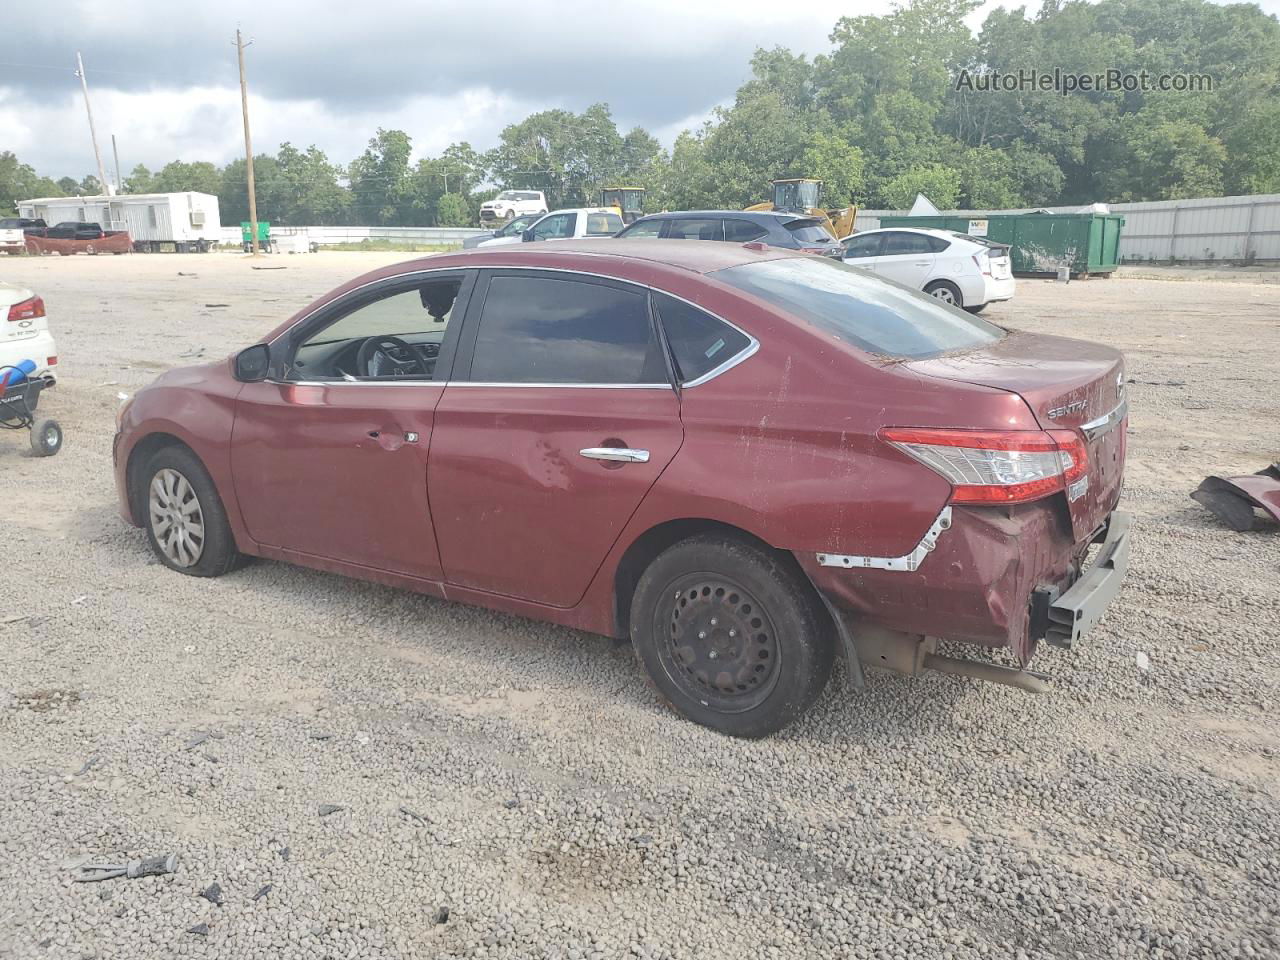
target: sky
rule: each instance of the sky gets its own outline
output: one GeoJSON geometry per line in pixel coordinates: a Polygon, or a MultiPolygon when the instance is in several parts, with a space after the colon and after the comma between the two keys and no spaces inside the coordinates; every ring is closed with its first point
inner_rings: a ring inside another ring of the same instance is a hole
{"type": "MultiPolygon", "coordinates": [[[[272,152],[285,140],[303,149],[313,143],[344,165],[359,154],[378,127],[404,129],[413,138],[415,156],[431,155],[460,140],[484,150],[494,145],[503,127],[543,108],[581,109],[597,101],[608,102],[621,129],[641,124],[668,146],[682,129],[698,125],[748,77],[750,56],[757,47],[783,46],[811,55],[828,51],[830,30],[841,16],[886,13],[892,0],[826,0],[816,3],[781,3],[776,0],[487,0],[371,0],[361,5],[345,0],[227,0],[199,5],[156,0],[38,2],[18,0],[5,12],[7,42],[0,54],[0,150],[11,150],[45,176],[81,178],[95,169],[82,95],[74,70],[77,49],[84,59],[98,137],[109,176],[114,179],[111,138],[115,134],[124,176],[139,162],[155,170],[171,160],[226,162],[244,154],[234,36],[238,26],[253,43],[246,51],[254,153],[272,152]]],[[[975,31],[990,8],[1013,0],[989,0],[969,21],[975,31]]],[[[1280,13],[1280,0],[1261,0],[1264,10],[1280,13]]]]}

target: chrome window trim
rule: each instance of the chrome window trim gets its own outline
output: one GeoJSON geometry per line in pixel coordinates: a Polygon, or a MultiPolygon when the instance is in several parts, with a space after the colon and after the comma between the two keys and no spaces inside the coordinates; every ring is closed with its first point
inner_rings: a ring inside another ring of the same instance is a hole
{"type": "MultiPolygon", "coordinates": [[[[352,289],[301,317],[272,340],[264,342],[271,346],[298,325],[305,323],[322,310],[329,309],[361,291],[373,286],[436,273],[450,273],[468,270],[533,270],[545,272],[570,274],[608,280],[671,297],[705,313],[743,335],[749,342],[745,347],[713,369],[693,380],[681,383],[681,389],[689,389],[709,382],[757,353],[761,344],[753,335],[727,319],[684,297],[650,285],[609,275],[582,270],[558,267],[482,264],[429,268],[377,279],[352,289]]],[[[606,388],[634,388],[649,389],[657,387],[670,388],[670,384],[582,384],[481,383],[462,381],[447,381],[446,385],[462,386],[468,383],[477,386],[544,386],[606,388]]],[[[317,385],[329,385],[350,383],[403,385],[404,381],[272,381],[274,383],[317,385]]],[[[432,380],[417,380],[409,383],[440,383],[432,380]]]]}

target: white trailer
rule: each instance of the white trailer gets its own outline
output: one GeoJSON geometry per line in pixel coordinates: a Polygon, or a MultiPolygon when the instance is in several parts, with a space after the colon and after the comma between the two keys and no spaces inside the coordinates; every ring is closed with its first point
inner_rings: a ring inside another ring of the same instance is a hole
{"type": "Polygon", "coordinates": [[[217,196],[196,192],[75,197],[43,198],[19,201],[19,216],[43,219],[49,225],[68,221],[98,223],[105,230],[127,230],[137,252],[156,252],[172,249],[178,252],[205,251],[221,239],[221,227],[217,196]]]}

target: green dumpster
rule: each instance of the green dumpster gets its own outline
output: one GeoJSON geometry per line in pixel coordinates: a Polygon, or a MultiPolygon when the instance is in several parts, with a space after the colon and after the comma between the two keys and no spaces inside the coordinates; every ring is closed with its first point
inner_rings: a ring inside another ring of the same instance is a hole
{"type": "MultiPolygon", "coordinates": [[[[270,223],[265,221],[258,221],[258,242],[259,248],[264,250],[269,249],[270,241],[270,223]]],[[[244,250],[249,251],[252,245],[251,223],[247,220],[240,223],[242,234],[242,242],[244,250]]]]}
{"type": "Polygon", "coordinates": [[[1125,217],[1117,214],[1060,214],[1031,213],[1027,214],[994,214],[984,218],[949,216],[893,216],[880,218],[881,227],[914,227],[942,229],[979,236],[1010,246],[1014,274],[1024,276],[1054,276],[1063,265],[1075,277],[1114,272],[1120,264],[1119,241],[1125,217]]]}

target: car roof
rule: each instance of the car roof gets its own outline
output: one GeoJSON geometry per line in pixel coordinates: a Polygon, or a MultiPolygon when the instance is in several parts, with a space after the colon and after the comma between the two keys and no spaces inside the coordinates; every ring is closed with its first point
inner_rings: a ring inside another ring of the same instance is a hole
{"type": "Polygon", "coordinates": [[[550,211],[543,216],[550,216],[555,214],[574,213],[610,213],[614,212],[614,208],[596,206],[594,207],[570,208],[558,208],[550,211]]]}
{"type": "Polygon", "coordinates": [[[899,226],[889,226],[860,231],[852,236],[857,236],[889,232],[906,232],[939,237],[946,239],[952,239],[957,237],[964,238],[965,235],[944,229],[938,228],[911,227],[899,226]]]}
{"type": "Polygon", "coordinates": [[[807,214],[789,213],[778,211],[758,211],[722,210],[696,210],[666,211],[646,215],[638,219],[650,220],[684,218],[732,218],[765,223],[784,223],[796,220],[818,219],[807,214]]]}

